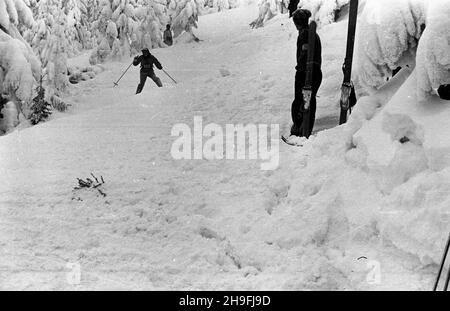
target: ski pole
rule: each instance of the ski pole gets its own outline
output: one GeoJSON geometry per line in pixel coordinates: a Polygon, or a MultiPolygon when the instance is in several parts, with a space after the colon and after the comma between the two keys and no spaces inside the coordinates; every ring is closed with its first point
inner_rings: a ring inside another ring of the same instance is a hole
{"type": "Polygon", "coordinates": [[[119,81],[120,81],[130,68],[131,67],[133,63],[131,63],[127,68],[116,82],[114,82],[114,87],[118,86],[119,81]]]}
{"type": "Polygon", "coordinates": [[[176,82],[163,68],[162,71],[176,84],[177,84],[177,80],[176,82]]]}
{"type": "Polygon", "coordinates": [[[448,289],[450,281],[450,268],[449,268],[446,281],[445,282],[444,291],[448,291],[448,289]]]}
{"type": "MultiPolygon", "coordinates": [[[[448,252],[450,248],[450,235],[449,235],[445,249],[443,257],[441,263],[440,267],[435,284],[433,290],[434,291],[436,291],[440,280],[441,276],[445,263],[448,252]]],[[[445,286],[447,289],[448,287],[450,275],[450,274],[448,275],[445,286]]],[[[450,273],[450,269],[449,268],[449,273],[450,273]]]]}

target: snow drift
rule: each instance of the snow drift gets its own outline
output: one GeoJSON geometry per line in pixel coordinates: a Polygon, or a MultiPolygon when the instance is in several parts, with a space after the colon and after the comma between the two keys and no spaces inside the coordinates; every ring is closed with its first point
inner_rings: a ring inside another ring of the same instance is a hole
{"type": "MultiPolygon", "coordinates": [[[[208,121],[220,123],[281,123],[288,119],[293,93],[286,90],[293,82],[296,30],[286,15],[277,17],[263,29],[254,32],[247,27],[249,10],[244,8],[201,17],[199,35],[204,39],[203,46],[185,44],[157,51],[158,58],[184,82],[176,85],[165,79],[166,88],[147,87],[142,96],[128,96],[136,84],[138,69],[123,78],[120,86],[111,90],[111,78],[121,74],[126,63],[114,63],[96,79],[86,82],[74,97],[75,111],[92,109],[0,138],[0,170],[3,179],[0,185],[0,242],[6,249],[0,255],[0,263],[4,266],[2,286],[9,288],[90,289],[356,289],[431,289],[449,227],[450,179],[449,105],[432,94],[422,103],[416,94],[419,78],[418,67],[405,67],[387,83],[380,82],[370,96],[360,98],[348,124],[316,134],[301,150],[281,145],[281,167],[276,171],[262,173],[252,161],[176,161],[168,155],[170,144],[169,133],[174,122],[189,123],[194,115],[203,114],[208,121]],[[95,192],[72,190],[77,177],[86,177],[93,171],[105,177],[105,199],[95,192]],[[65,271],[68,262],[80,264],[82,276],[80,285],[67,284],[65,271]],[[273,44],[266,45],[269,35],[273,44]]],[[[326,25],[319,31],[323,40],[324,81],[319,100],[318,120],[338,114],[336,105],[339,95],[346,23],[326,25]]],[[[383,66],[406,53],[404,40],[392,55],[375,54],[383,66]]],[[[401,38],[411,38],[414,44],[416,27],[401,38]]]]}
{"type": "MultiPolygon", "coordinates": [[[[449,80],[448,16],[450,5],[448,1],[375,1],[367,1],[358,32],[359,62],[358,71],[360,82],[371,90],[371,95],[360,99],[347,125],[320,133],[308,142],[304,149],[298,152],[298,164],[290,165],[297,176],[292,179],[288,197],[289,203],[286,209],[276,211],[278,226],[288,226],[276,231],[277,243],[300,250],[311,246],[324,252],[323,261],[316,259],[309,261],[310,268],[307,274],[311,277],[321,275],[317,282],[318,288],[340,288],[334,277],[323,276],[325,270],[347,275],[349,268],[356,265],[351,256],[369,253],[365,257],[379,263],[383,272],[378,289],[386,288],[398,281],[397,271],[391,265],[399,258],[410,258],[408,270],[425,271],[431,266],[436,271],[450,226],[450,150],[449,103],[430,93],[432,89],[449,80]],[[404,66],[400,73],[386,83],[389,73],[399,66],[404,66]]],[[[431,290],[432,276],[422,285],[431,290]]]]}

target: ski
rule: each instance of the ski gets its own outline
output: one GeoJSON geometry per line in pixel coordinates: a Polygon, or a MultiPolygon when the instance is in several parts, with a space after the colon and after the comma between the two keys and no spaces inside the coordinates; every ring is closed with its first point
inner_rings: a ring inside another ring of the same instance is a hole
{"type": "Polygon", "coordinates": [[[282,141],[285,143],[290,146],[297,147],[303,147],[303,145],[301,145],[289,142],[289,139],[284,136],[281,136],[282,141]]]}
{"type": "Polygon", "coordinates": [[[340,116],[340,125],[346,123],[348,115],[351,111],[352,107],[356,104],[356,97],[354,93],[354,88],[351,79],[354,49],[355,37],[358,13],[358,0],[350,0],[349,18],[348,27],[347,44],[345,62],[344,60],[343,69],[344,76],[343,83],[341,89],[341,94],[340,105],[341,109],[340,116]]]}
{"type": "Polygon", "coordinates": [[[309,24],[308,43],[308,52],[307,59],[306,74],[305,85],[302,90],[304,103],[304,108],[302,126],[302,133],[304,137],[309,138],[311,134],[310,129],[310,105],[312,94],[313,84],[314,59],[316,40],[317,23],[313,21],[309,24]]]}

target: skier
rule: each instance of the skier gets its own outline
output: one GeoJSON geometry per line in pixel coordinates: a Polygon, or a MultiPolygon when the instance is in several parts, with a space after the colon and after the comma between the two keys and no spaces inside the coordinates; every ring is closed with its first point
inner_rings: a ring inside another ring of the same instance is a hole
{"type": "Polygon", "coordinates": [[[166,31],[165,29],[163,36],[163,40],[166,45],[171,46],[173,43],[172,33],[170,27],[169,23],[166,27],[166,31]]]}
{"type": "Polygon", "coordinates": [[[153,56],[147,48],[141,50],[143,54],[134,58],[133,65],[136,66],[141,65],[140,76],[140,82],[137,88],[136,93],[137,94],[141,93],[143,89],[146,82],[147,77],[149,77],[155,82],[158,87],[163,87],[161,80],[156,76],[154,72],[153,65],[155,65],[160,71],[163,68],[159,61],[153,56]]]}
{"type": "Polygon", "coordinates": [[[305,85],[307,64],[308,48],[308,38],[309,26],[308,21],[311,16],[311,12],[304,9],[297,9],[293,15],[293,20],[299,32],[297,43],[297,62],[295,80],[295,98],[292,104],[291,113],[292,115],[293,125],[291,129],[291,136],[304,136],[308,137],[312,132],[314,126],[316,109],[316,96],[322,81],[322,76],[321,65],[322,61],[321,50],[321,43],[320,38],[316,33],[316,39],[314,57],[313,79],[312,86],[312,91],[309,112],[310,121],[309,124],[309,129],[304,129],[310,133],[305,133],[302,131],[302,125],[304,112],[304,102],[302,89],[303,89],[305,85]]]}
{"type": "Polygon", "coordinates": [[[289,17],[292,17],[294,12],[297,10],[299,2],[299,0],[290,0],[288,7],[289,13],[289,17]]]}

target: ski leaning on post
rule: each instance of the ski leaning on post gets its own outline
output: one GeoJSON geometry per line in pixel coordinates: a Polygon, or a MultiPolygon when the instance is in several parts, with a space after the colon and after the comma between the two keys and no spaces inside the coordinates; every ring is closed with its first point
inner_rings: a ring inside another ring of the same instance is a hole
{"type": "Polygon", "coordinates": [[[352,107],[356,104],[356,97],[354,93],[354,88],[352,83],[351,78],[353,59],[355,37],[357,21],[358,9],[358,0],[351,0],[350,3],[348,30],[347,42],[346,55],[343,67],[344,77],[343,83],[341,89],[341,94],[340,105],[341,109],[340,116],[340,125],[341,125],[347,122],[347,118],[349,113],[351,114],[352,107]]]}
{"type": "MultiPolygon", "coordinates": [[[[311,134],[310,123],[310,107],[313,89],[313,82],[314,60],[314,55],[315,55],[317,23],[313,21],[309,24],[308,39],[308,49],[306,71],[306,75],[305,84],[302,90],[303,102],[303,106],[299,111],[302,115],[302,121],[301,136],[304,137],[309,138],[311,134]]],[[[282,141],[289,145],[294,146],[302,147],[303,146],[294,143],[290,143],[286,137],[282,136],[282,141]]]]}

